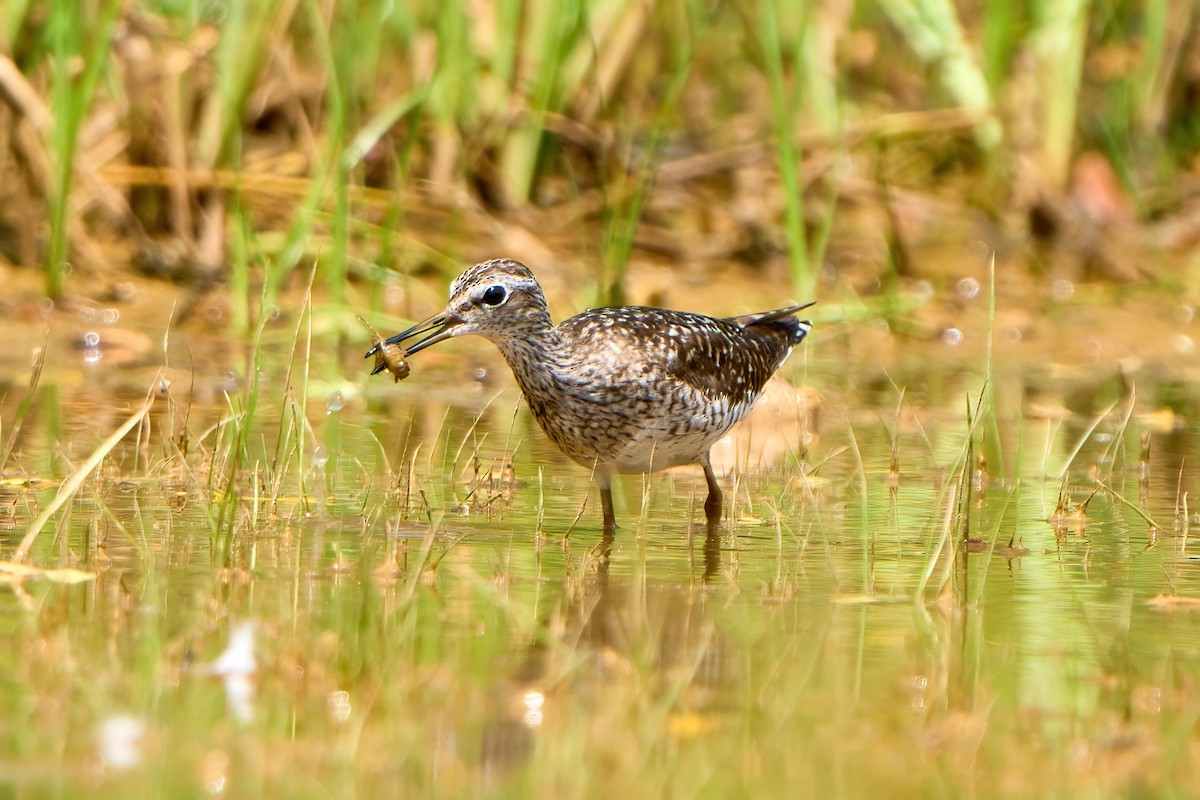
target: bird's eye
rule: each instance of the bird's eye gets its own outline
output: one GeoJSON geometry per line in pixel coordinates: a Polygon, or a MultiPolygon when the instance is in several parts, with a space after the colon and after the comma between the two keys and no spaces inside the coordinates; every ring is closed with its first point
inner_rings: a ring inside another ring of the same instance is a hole
{"type": "Polygon", "coordinates": [[[497,306],[503,303],[506,299],[507,293],[504,287],[499,285],[495,285],[490,287],[482,294],[481,299],[484,304],[491,306],[497,306]]]}

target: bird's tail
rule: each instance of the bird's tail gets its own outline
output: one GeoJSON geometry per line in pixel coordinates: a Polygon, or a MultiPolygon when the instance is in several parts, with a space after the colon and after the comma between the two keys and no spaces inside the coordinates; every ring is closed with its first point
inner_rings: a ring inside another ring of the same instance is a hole
{"type": "Polygon", "coordinates": [[[812,328],[812,323],[807,320],[799,320],[794,318],[797,313],[814,305],[816,300],[805,304],[791,306],[779,309],[740,316],[732,320],[743,327],[750,327],[784,322],[787,327],[792,328],[792,344],[798,344],[805,338],[812,328]]]}

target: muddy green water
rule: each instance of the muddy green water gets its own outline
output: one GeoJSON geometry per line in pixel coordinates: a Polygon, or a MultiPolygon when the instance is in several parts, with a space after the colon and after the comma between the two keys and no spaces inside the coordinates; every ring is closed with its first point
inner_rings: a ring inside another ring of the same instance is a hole
{"type": "MultiPolygon", "coordinates": [[[[285,388],[287,346],[264,347],[257,394],[248,355],[229,357],[232,379],[177,371],[139,434],[126,437],[36,540],[28,564],[85,572],[79,584],[58,573],[6,578],[0,590],[0,782],[7,797],[107,795],[329,797],[420,796],[663,797],[1191,795],[1200,777],[1200,574],[1189,529],[1198,404],[1186,358],[1147,356],[1133,380],[1110,351],[1080,367],[1070,336],[1030,354],[998,325],[990,370],[978,316],[963,347],[952,336],[893,337],[879,321],[846,325],[828,317],[789,364],[765,406],[723,451],[730,509],[719,542],[703,538],[703,477],[687,470],[623,480],[617,492],[618,534],[608,550],[600,540],[598,500],[585,472],[557,454],[537,430],[487,342],[456,342],[416,363],[409,381],[367,380],[358,346],[315,340],[313,362],[285,388]],[[186,457],[167,442],[188,430],[186,457]]],[[[155,368],[104,366],[70,350],[52,362],[24,421],[7,475],[0,543],[6,560],[61,482],[142,400],[155,368]]],[[[6,436],[24,391],[14,376],[3,407],[6,436]]]]}

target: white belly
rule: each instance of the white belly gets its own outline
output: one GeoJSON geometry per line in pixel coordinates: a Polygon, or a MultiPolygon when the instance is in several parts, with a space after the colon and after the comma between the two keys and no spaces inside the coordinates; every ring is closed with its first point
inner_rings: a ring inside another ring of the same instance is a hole
{"type": "Polygon", "coordinates": [[[726,431],[719,430],[668,436],[660,438],[649,437],[630,443],[609,466],[612,471],[622,473],[646,473],[697,462],[726,431]]]}

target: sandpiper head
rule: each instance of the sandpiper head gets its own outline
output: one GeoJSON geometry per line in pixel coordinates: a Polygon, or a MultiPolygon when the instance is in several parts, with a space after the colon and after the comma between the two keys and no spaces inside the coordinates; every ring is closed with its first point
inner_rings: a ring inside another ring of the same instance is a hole
{"type": "MultiPolygon", "coordinates": [[[[495,341],[523,335],[528,329],[549,326],[550,320],[542,290],[529,268],[518,262],[508,259],[495,259],[478,264],[461,273],[451,284],[448,303],[445,310],[386,340],[386,344],[396,344],[418,337],[412,345],[405,346],[406,354],[411,354],[451,337],[473,334],[482,335],[495,341]]],[[[374,355],[374,347],[366,356],[374,355]]]]}

